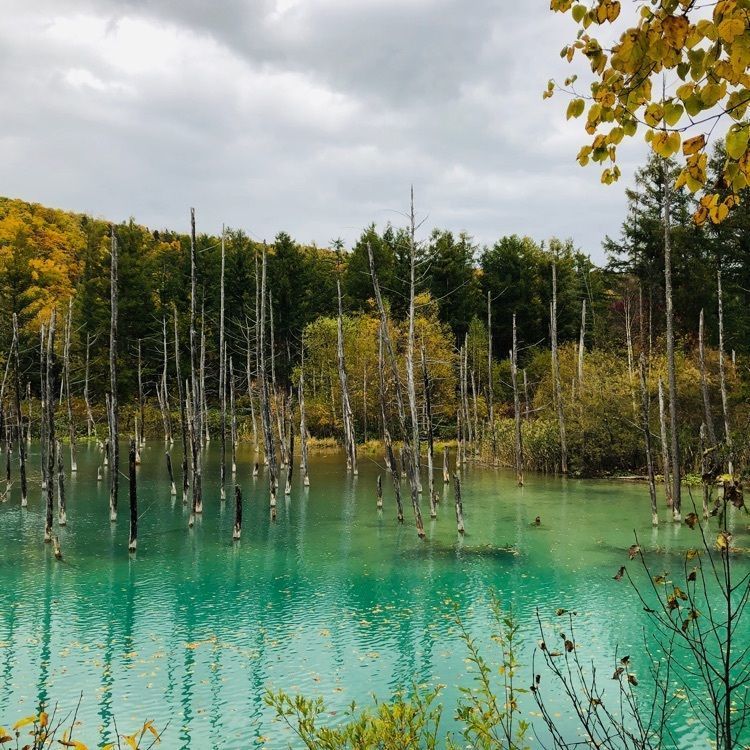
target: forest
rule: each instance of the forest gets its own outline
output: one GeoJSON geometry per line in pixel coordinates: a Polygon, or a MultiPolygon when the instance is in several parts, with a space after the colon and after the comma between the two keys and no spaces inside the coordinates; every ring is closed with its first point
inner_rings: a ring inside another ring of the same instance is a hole
{"type": "MultiPolygon", "coordinates": [[[[553,238],[543,242],[517,236],[503,236],[490,246],[479,246],[469,234],[434,229],[412,237],[409,226],[366,226],[353,249],[336,240],[326,248],[304,245],[282,231],[268,243],[252,240],[240,229],[227,228],[223,235],[195,234],[196,307],[205,366],[207,429],[219,430],[221,278],[224,257],[224,319],[227,362],[232,361],[238,439],[259,440],[259,300],[261,256],[267,254],[267,356],[275,394],[297,391],[304,349],[307,428],[311,437],[344,441],[345,430],[337,355],[338,284],[341,294],[343,344],[354,438],[358,444],[383,438],[383,413],[390,421],[395,405],[392,392],[381,412],[378,347],[379,314],[375,304],[367,251],[371,250],[396,348],[405,353],[409,338],[410,267],[414,248],[414,342],[426,355],[435,438],[453,441],[460,432],[478,455],[494,435],[493,461],[514,466],[512,358],[514,325],[525,467],[553,471],[562,469],[557,388],[566,424],[567,471],[579,474],[646,473],[639,412],[638,358],[646,356],[649,415],[655,436],[659,436],[658,380],[666,382],[662,196],[665,171],[655,156],[638,173],[621,229],[605,241],[607,264],[599,265],[569,241],[553,238]],[[551,347],[554,267],[559,378],[556,382],[551,347]]],[[[89,437],[106,422],[105,396],[110,387],[109,360],[111,237],[116,236],[118,255],[117,395],[123,406],[122,433],[133,432],[136,413],[151,435],[163,431],[163,405],[178,409],[173,337],[188,361],[191,269],[190,232],[145,228],[132,219],[120,225],[8,198],[0,200],[0,349],[11,352],[13,315],[17,316],[22,399],[39,399],[39,332],[53,311],[71,327],[65,340],[58,336],[56,367],[62,374],[64,349],[77,430],[89,437]]],[[[743,451],[750,325],[750,263],[748,241],[750,213],[743,202],[723,224],[695,226],[693,197],[684,188],[674,193],[671,222],[675,329],[679,359],[679,430],[686,451],[686,473],[699,473],[699,430],[705,420],[711,434],[735,433],[733,451],[743,451]],[[722,307],[722,345],[719,349],[719,282],[722,307]]],[[[414,383],[424,441],[424,377],[414,383]]],[[[671,180],[676,166],[667,164],[671,180]]]]}

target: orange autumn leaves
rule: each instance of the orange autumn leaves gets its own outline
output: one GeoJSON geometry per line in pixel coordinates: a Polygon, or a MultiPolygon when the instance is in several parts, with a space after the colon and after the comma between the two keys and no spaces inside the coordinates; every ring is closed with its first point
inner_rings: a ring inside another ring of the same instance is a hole
{"type": "Polygon", "coordinates": [[[704,5],[691,0],[657,0],[637,4],[635,21],[622,30],[614,44],[593,34],[592,30],[621,20],[621,4],[616,0],[596,0],[589,4],[565,0],[551,0],[551,10],[570,15],[578,30],[575,39],[560,52],[569,63],[582,55],[592,73],[587,92],[576,88],[577,76],[568,77],[562,86],[551,80],[543,96],[547,99],[560,89],[572,97],[567,108],[567,119],[585,117],[584,130],[593,139],[582,147],[576,158],[583,167],[592,161],[602,166],[601,182],[609,184],[620,178],[616,148],[623,138],[633,136],[640,128],[655,154],[667,158],[680,155],[684,161],[676,186],[703,193],[695,219],[697,223],[722,223],[738,200],[738,193],[750,184],[750,126],[744,122],[750,103],[750,0],[726,0],[704,5]],[[716,131],[725,132],[725,159],[721,186],[707,184],[707,146],[716,131]],[[726,121],[733,121],[728,129],[715,127],[726,121]]]}

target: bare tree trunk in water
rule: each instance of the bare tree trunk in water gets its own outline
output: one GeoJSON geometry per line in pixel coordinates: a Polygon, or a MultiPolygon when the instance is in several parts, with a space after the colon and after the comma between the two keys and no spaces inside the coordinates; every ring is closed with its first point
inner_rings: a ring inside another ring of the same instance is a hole
{"type": "Polygon", "coordinates": [[[294,441],[293,417],[292,396],[292,392],[290,388],[287,404],[289,444],[288,451],[288,455],[287,474],[285,488],[285,496],[291,495],[293,474],[293,463],[294,441]]]}
{"type": "Polygon", "coordinates": [[[420,464],[420,446],[419,427],[417,411],[414,368],[415,304],[416,260],[416,229],[414,205],[414,191],[412,185],[410,193],[410,224],[409,239],[410,261],[410,284],[408,318],[408,332],[406,358],[407,386],[412,444],[410,454],[410,459],[414,465],[414,478],[416,482],[417,491],[421,493],[420,464]]]}
{"type": "Polygon", "coordinates": [[[338,307],[337,332],[337,355],[338,371],[341,389],[342,407],[342,418],[344,433],[345,448],[347,457],[347,468],[352,471],[355,476],[358,472],[357,461],[356,439],[354,431],[353,415],[350,401],[344,353],[343,320],[341,290],[339,281],[337,281],[338,307]]]}
{"type": "Polygon", "coordinates": [[[564,475],[568,473],[567,456],[567,447],[564,410],[560,377],[558,353],[557,326],[557,285],[556,262],[553,257],[552,268],[552,298],[550,312],[551,326],[552,364],[559,429],[561,457],[561,471],[564,475]]]}
{"type": "Polygon", "coordinates": [[[455,507],[458,533],[462,535],[465,533],[463,514],[462,498],[461,493],[461,481],[458,472],[453,475],[454,481],[455,507]]]}
{"type": "Polygon", "coordinates": [[[58,509],[58,525],[63,526],[67,525],[66,501],[65,493],[64,464],[62,452],[62,445],[60,441],[56,439],[55,446],[57,473],[57,487],[58,509]]]}
{"type": "Polygon", "coordinates": [[[220,363],[219,382],[219,394],[221,413],[221,429],[220,433],[221,449],[220,474],[220,499],[225,501],[226,495],[226,405],[227,397],[226,378],[226,366],[227,358],[225,337],[225,229],[222,225],[221,250],[220,286],[220,315],[219,338],[220,363]]]}
{"type": "Polygon", "coordinates": [[[18,323],[16,314],[14,312],[13,317],[13,342],[12,346],[14,361],[14,402],[17,431],[20,481],[21,485],[21,506],[26,507],[28,503],[28,494],[26,468],[26,445],[24,439],[22,426],[23,420],[21,404],[20,368],[18,323]]]}
{"type": "Polygon", "coordinates": [[[492,340],[491,293],[487,291],[487,324],[488,346],[488,383],[487,387],[488,399],[488,419],[491,438],[492,461],[495,463],[497,459],[496,432],[494,417],[494,400],[493,377],[492,340]]]}
{"type": "Polygon", "coordinates": [[[304,392],[305,388],[304,371],[304,339],[302,345],[300,376],[298,386],[298,399],[300,410],[300,432],[301,458],[300,467],[303,477],[303,486],[309,487],[308,453],[307,442],[307,433],[304,392]]]}
{"type": "Polygon", "coordinates": [[[450,483],[449,462],[449,450],[447,446],[444,446],[443,453],[443,482],[446,486],[450,483]]]}
{"type": "MultiPolygon", "coordinates": [[[[275,414],[279,446],[280,467],[284,468],[287,462],[286,451],[286,443],[281,412],[282,407],[279,404],[279,396],[277,386],[275,363],[276,351],[274,337],[273,298],[269,290],[268,297],[270,360],[271,382],[271,397],[269,401],[272,419],[275,414]]],[[[277,476],[277,488],[279,479],[277,476]]]]}
{"type": "Polygon", "coordinates": [[[229,377],[230,399],[230,427],[231,449],[231,469],[233,477],[236,475],[237,465],[236,461],[237,459],[237,444],[238,440],[235,401],[235,379],[233,367],[233,361],[231,357],[229,359],[229,377]]]}
{"type": "Polygon", "coordinates": [[[512,340],[511,363],[511,376],[514,400],[515,435],[514,444],[515,466],[518,486],[523,486],[524,482],[523,463],[523,455],[521,425],[521,417],[520,396],[518,386],[517,343],[516,316],[514,312],[512,319],[512,340]]]}
{"type": "MultiPolygon", "coordinates": [[[[46,490],[47,482],[47,460],[46,456],[47,442],[46,406],[47,402],[46,391],[46,327],[43,323],[40,327],[40,343],[39,352],[40,374],[40,460],[41,488],[43,492],[46,490]]],[[[109,409],[108,407],[107,414],[109,421],[109,409]]]]}
{"type": "Polygon", "coordinates": [[[132,552],[136,551],[137,546],[138,524],[138,515],[136,475],[136,459],[137,451],[136,440],[131,437],[129,451],[129,491],[130,521],[128,550],[132,552]]]}
{"type": "Polygon", "coordinates": [[[710,446],[713,447],[717,445],[716,437],[714,429],[707,380],[705,358],[704,325],[704,312],[702,308],[699,317],[699,362],[701,382],[701,390],[704,409],[704,417],[706,430],[710,446]]]}
{"type": "Polygon", "coordinates": [[[173,309],[174,315],[174,343],[176,376],[178,387],[178,395],[180,415],[182,448],[182,471],[183,503],[187,505],[188,499],[188,493],[190,481],[190,465],[191,445],[189,439],[189,433],[186,403],[187,393],[184,388],[181,374],[177,310],[175,305],[173,309]]]}
{"type": "Polygon", "coordinates": [[[192,514],[202,513],[202,468],[201,464],[202,436],[201,410],[203,401],[201,392],[200,363],[200,344],[196,327],[197,281],[197,256],[195,222],[195,209],[191,208],[190,215],[191,223],[190,246],[191,278],[190,311],[189,344],[190,342],[191,420],[190,434],[191,438],[192,470],[192,514]]]}
{"type": "Polygon", "coordinates": [[[720,266],[717,272],[718,319],[719,345],[719,375],[725,438],[728,454],[728,473],[733,476],[732,440],[728,412],[728,404],[724,360],[724,341],[723,308],[722,275],[720,266]]]}
{"type": "Polygon", "coordinates": [[[47,343],[45,388],[46,392],[46,397],[47,444],[46,448],[47,470],[46,507],[44,541],[51,542],[52,538],[53,512],[55,485],[55,471],[56,467],[55,454],[55,419],[54,368],[54,349],[56,312],[53,308],[50,318],[47,343]]]}
{"type": "Polygon", "coordinates": [[[432,420],[431,393],[431,384],[427,367],[427,363],[424,346],[421,346],[421,358],[425,404],[427,445],[427,457],[428,487],[431,518],[437,518],[436,503],[436,494],[434,486],[434,444],[432,420]]]}
{"type": "Polygon", "coordinates": [[[646,372],[646,362],[643,350],[640,354],[639,363],[641,402],[641,417],[645,451],[648,481],[651,506],[652,525],[657,526],[659,523],[654,469],[652,453],[651,433],[650,424],[650,401],[647,387],[646,372]]]}
{"type": "Polygon", "coordinates": [[[378,474],[376,482],[376,489],[377,495],[376,508],[381,511],[383,507],[382,474],[378,474]]]}
{"type": "Polygon", "coordinates": [[[666,164],[662,162],[664,185],[663,201],[665,277],[666,331],[667,362],[669,387],[669,403],[671,438],[672,498],[673,517],[675,521],[681,521],[681,463],[678,424],[678,402],[676,376],[674,333],[674,319],[672,285],[670,218],[671,217],[669,176],[666,169],[666,164]]]}
{"type": "Polygon", "coordinates": [[[708,458],[709,450],[711,450],[707,445],[707,427],[705,423],[702,423],[700,429],[701,463],[702,487],[702,511],[704,520],[710,517],[709,507],[710,487],[709,483],[710,467],[708,458]]]}
{"type": "Polygon", "coordinates": [[[270,506],[275,508],[277,487],[276,472],[276,461],[274,441],[271,422],[269,390],[265,357],[265,326],[266,304],[266,250],[264,244],[262,261],[261,299],[260,322],[259,355],[259,365],[258,376],[260,381],[261,409],[265,453],[269,471],[270,506]]]}
{"type": "Polygon", "coordinates": [[[110,340],[109,345],[110,383],[110,431],[109,438],[110,492],[110,520],[114,522],[117,518],[119,478],[119,449],[118,445],[119,429],[119,419],[117,363],[118,302],[118,250],[115,230],[113,225],[111,231],[110,315],[110,340]]]}
{"type": "Polygon", "coordinates": [[[84,378],[84,399],[87,416],[87,437],[90,438],[95,433],[96,428],[89,396],[90,357],[90,333],[87,332],[86,339],[85,369],[84,378]]]}
{"type": "Polygon", "coordinates": [[[170,484],[170,494],[175,497],[177,493],[175,483],[172,462],[170,453],[165,450],[166,462],[170,484]]]}
{"type": "Polygon", "coordinates": [[[659,408],[660,428],[660,437],[662,457],[662,468],[664,480],[665,492],[665,498],[667,507],[672,508],[673,502],[670,460],[668,435],[667,431],[664,392],[663,383],[661,378],[659,378],[658,385],[659,408]]]}
{"type": "Polygon", "coordinates": [[[162,321],[163,343],[163,364],[161,380],[161,394],[160,405],[162,409],[162,416],[164,429],[165,441],[171,444],[173,441],[169,399],[168,388],[168,356],[167,327],[166,318],[164,315],[162,321]]]}
{"type": "Polygon", "coordinates": [[[135,454],[136,464],[140,464],[141,460],[140,453],[142,438],[138,430],[138,420],[140,417],[140,425],[141,433],[144,429],[144,402],[142,376],[142,363],[141,340],[140,337],[137,342],[137,371],[138,399],[139,417],[136,417],[136,427],[135,434],[136,456],[135,454]]]}
{"type": "Polygon", "coordinates": [[[370,269],[376,301],[381,319],[381,325],[384,347],[387,353],[394,382],[398,420],[403,444],[404,466],[410,483],[412,504],[415,517],[416,530],[420,538],[424,538],[425,534],[419,502],[419,487],[417,475],[417,465],[412,455],[412,442],[405,412],[401,384],[395,352],[390,337],[387,326],[387,318],[381,295],[373,258],[372,249],[368,242],[368,255],[370,269]]]}
{"type": "Polygon", "coordinates": [[[70,381],[71,340],[72,324],[73,301],[71,297],[68,307],[68,314],[65,329],[64,356],[64,365],[63,369],[64,375],[64,387],[65,391],[70,449],[71,473],[77,472],[77,452],[76,431],[73,416],[70,381]]]}
{"type": "Polygon", "coordinates": [[[586,300],[584,299],[582,303],[581,323],[578,356],[578,372],[579,398],[582,397],[583,384],[584,380],[584,365],[585,343],[586,313],[586,300]]]}

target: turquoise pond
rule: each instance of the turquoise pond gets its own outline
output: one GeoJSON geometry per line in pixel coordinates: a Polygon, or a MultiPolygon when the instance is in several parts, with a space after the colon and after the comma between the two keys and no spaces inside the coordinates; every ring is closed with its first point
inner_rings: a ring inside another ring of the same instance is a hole
{"type": "MultiPolygon", "coordinates": [[[[133,731],[148,718],[165,731],[164,748],[284,748],[294,743],[263,701],[267,688],[325,697],[330,722],[340,722],[349,703],[388,697],[413,683],[444,685],[445,729],[451,731],[459,684],[470,683],[466,652],[452,621],[450,600],[457,601],[460,614],[493,661],[497,655],[490,642],[489,589],[494,589],[520,621],[523,642],[519,684],[531,684],[531,657],[539,637],[535,615],[559,631],[556,608],[575,609],[579,650],[608,673],[616,651],[630,654],[644,691],[648,691],[648,667],[643,642],[653,627],[626,582],[612,579],[637,531],[644,546],[654,549],[654,570],[680,572],[679,552],[697,544],[697,532],[668,522],[652,530],[646,487],[624,482],[569,480],[534,474],[518,489],[511,471],[468,467],[463,476],[465,538],[457,536],[451,491],[445,487],[437,521],[430,521],[424,508],[428,540],[417,539],[407,502],[405,525],[397,525],[392,490],[384,475],[385,510],[379,514],[375,506],[376,462],[362,456],[359,477],[347,476],[340,455],[313,456],[308,490],[297,481],[290,498],[280,497],[276,522],[270,521],[265,477],[251,478],[254,455],[249,445],[240,447],[237,478],[246,498],[242,541],[232,543],[233,502],[219,502],[217,440],[212,443],[204,476],[204,512],[191,530],[182,498],[170,498],[162,443],[154,441],[146,446],[137,476],[141,517],[137,555],[127,553],[127,479],[121,482],[120,518],[114,525],[108,521],[108,481],[95,481],[101,453],[93,446],[80,446],[78,473],[67,481],[69,526],[58,530],[65,559],[58,563],[42,540],[43,508],[40,489],[38,446],[31,446],[29,507],[22,510],[16,485],[0,508],[0,724],[6,727],[34,711],[42,700],[64,712],[72,709],[83,691],[77,736],[94,747],[114,739],[113,714],[121,733],[133,731]]],[[[675,728],[683,747],[709,747],[698,722],[682,716],[675,728]]],[[[569,712],[550,679],[544,680],[548,695],[562,725],[571,727],[569,712]]],[[[748,547],[747,517],[732,518],[737,545],[748,547]]],[[[521,703],[524,713],[536,723],[535,706],[526,696],[521,703]]],[[[747,642],[750,632],[746,622],[739,636],[747,642]]]]}

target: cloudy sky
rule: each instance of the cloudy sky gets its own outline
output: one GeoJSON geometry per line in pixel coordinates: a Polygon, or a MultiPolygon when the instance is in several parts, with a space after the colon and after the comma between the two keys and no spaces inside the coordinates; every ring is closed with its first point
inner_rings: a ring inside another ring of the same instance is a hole
{"type": "MultiPolygon", "coordinates": [[[[414,184],[417,208],[427,225],[468,231],[484,244],[508,233],[569,237],[599,260],[601,237],[617,232],[624,215],[624,184],[602,187],[597,168],[580,169],[573,158],[585,138],[579,123],[565,123],[563,98],[542,102],[541,93],[549,77],[563,78],[571,72],[558,55],[571,33],[570,20],[550,13],[545,0],[259,0],[4,0],[0,28],[0,193],[119,221],[132,216],[151,227],[187,228],[188,206],[196,206],[200,230],[218,231],[223,222],[269,240],[282,228],[300,241],[325,245],[338,236],[350,244],[368,222],[402,221],[398,212],[407,209],[409,185],[414,184]]],[[[622,150],[622,168],[628,182],[645,151],[639,142],[622,150]]]]}

